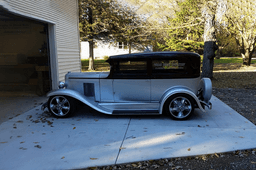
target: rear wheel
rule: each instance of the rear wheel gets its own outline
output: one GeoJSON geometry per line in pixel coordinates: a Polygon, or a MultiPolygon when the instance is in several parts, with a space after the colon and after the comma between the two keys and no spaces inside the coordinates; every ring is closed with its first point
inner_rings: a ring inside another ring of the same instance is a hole
{"type": "Polygon", "coordinates": [[[54,97],[50,97],[48,101],[48,109],[53,116],[56,117],[68,117],[72,115],[75,110],[75,108],[74,99],[66,96],[52,96],[54,97]]]}
{"type": "Polygon", "coordinates": [[[170,115],[172,119],[180,120],[184,120],[189,118],[193,112],[194,110],[194,100],[189,95],[183,94],[178,94],[171,96],[167,101],[165,105],[165,109],[168,114],[169,112],[169,116],[170,115]]]}

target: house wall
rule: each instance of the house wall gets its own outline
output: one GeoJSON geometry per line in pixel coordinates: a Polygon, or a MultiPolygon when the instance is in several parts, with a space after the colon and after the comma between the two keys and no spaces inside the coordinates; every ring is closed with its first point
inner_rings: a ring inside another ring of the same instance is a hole
{"type": "MultiPolygon", "coordinates": [[[[105,55],[106,56],[109,56],[123,54],[127,54],[129,53],[129,49],[123,45],[122,44],[122,48],[119,48],[119,45],[114,45],[110,43],[103,43],[99,41],[97,41],[94,50],[94,55],[95,59],[103,59],[105,55]]],[[[87,42],[81,42],[81,59],[88,59],[89,57],[89,43],[87,42]]],[[[146,49],[141,51],[132,49],[131,53],[142,52],[148,52],[153,50],[149,47],[146,49]]]]}
{"type": "MultiPolygon", "coordinates": [[[[52,71],[56,71],[57,77],[60,81],[63,81],[65,74],[69,71],[81,71],[80,45],[79,42],[79,29],[78,27],[79,23],[78,1],[76,0],[0,0],[6,4],[5,8],[12,12],[23,14],[32,18],[38,18],[46,23],[48,22],[52,25],[53,31],[52,29],[49,31],[54,32],[55,37],[51,37],[50,40],[55,40],[55,42],[50,42],[50,45],[55,44],[56,46],[56,56],[52,56],[55,52],[53,51],[50,52],[52,57],[56,57],[56,62],[54,66],[52,66],[52,71]]],[[[57,79],[52,81],[58,81],[57,79]]]]}

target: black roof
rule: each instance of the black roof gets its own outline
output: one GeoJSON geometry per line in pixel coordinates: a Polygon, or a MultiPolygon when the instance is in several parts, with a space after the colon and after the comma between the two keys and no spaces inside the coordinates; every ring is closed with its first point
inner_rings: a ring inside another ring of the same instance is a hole
{"type": "Polygon", "coordinates": [[[123,59],[137,59],[150,58],[155,59],[160,57],[163,58],[177,57],[181,56],[190,58],[196,58],[200,57],[200,55],[196,53],[190,52],[186,52],[168,51],[164,51],[162,52],[154,52],[138,53],[126,54],[110,56],[108,60],[106,61],[109,62],[110,60],[123,59]]]}

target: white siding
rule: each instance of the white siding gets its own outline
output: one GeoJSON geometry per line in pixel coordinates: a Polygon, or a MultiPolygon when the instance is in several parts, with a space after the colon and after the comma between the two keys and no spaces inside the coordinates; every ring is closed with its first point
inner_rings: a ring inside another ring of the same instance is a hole
{"type": "Polygon", "coordinates": [[[55,24],[56,26],[56,35],[57,55],[58,69],[59,80],[64,80],[64,75],[69,71],[81,71],[80,50],[79,38],[78,19],[79,16],[78,11],[78,0],[4,0],[13,10],[17,11],[32,17],[40,18],[55,24]]]}
{"type": "MultiPolygon", "coordinates": [[[[119,48],[119,46],[109,43],[104,43],[100,41],[96,40],[97,47],[95,48],[94,49],[94,58],[97,59],[102,59],[106,56],[118,55],[123,54],[127,54],[129,53],[129,49],[127,48],[119,48]]],[[[82,41],[81,44],[81,59],[88,59],[89,57],[89,43],[84,41],[82,41]]],[[[143,50],[139,50],[133,49],[132,48],[131,53],[144,52],[151,52],[152,50],[152,46],[147,46],[149,47],[145,47],[143,50]]]]}

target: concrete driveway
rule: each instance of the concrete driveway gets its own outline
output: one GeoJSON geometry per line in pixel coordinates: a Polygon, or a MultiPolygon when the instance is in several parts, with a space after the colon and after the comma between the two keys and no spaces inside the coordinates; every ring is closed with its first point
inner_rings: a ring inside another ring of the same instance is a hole
{"type": "Polygon", "coordinates": [[[215,97],[212,98],[213,110],[203,113],[197,110],[190,120],[184,121],[175,121],[166,116],[114,116],[101,114],[92,110],[85,106],[79,108],[76,114],[72,118],[64,119],[56,119],[41,111],[39,106],[31,110],[0,125],[0,168],[5,170],[12,169],[73,169],[104,165],[125,163],[135,161],[205,154],[224,152],[245,149],[256,148],[256,126],[226,105],[215,97]]]}

